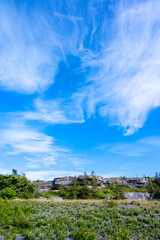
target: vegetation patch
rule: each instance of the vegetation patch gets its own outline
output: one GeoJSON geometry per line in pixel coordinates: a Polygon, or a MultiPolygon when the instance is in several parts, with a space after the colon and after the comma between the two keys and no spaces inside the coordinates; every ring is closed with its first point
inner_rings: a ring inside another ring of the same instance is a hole
{"type": "Polygon", "coordinates": [[[14,169],[11,171],[13,172],[12,175],[0,175],[0,198],[6,199],[5,198],[11,199],[18,198],[25,198],[27,199],[37,197],[39,196],[36,184],[32,183],[23,175],[22,176],[18,175],[16,170],[14,169]]]}
{"type": "Polygon", "coordinates": [[[0,236],[6,239],[18,239],[19,234],[25,238],[23,239],[50,239],[61,240],[70,239],[79,240],[83,239],[85,240],[114,239],[127,240],[140,239],[138,240],[146,239],[150,240],[155,239],[160,239],[160,202],[156,201],[140,202],[132,201],[130,202],[125,200],[117,201],[113,200],[109,201],[105,200],[92,200],[88,201],[72,200],[60,202],[55,202],[49,201],[47,202],[31,200],[0,200],[0,236]]]}
{"type": "Polygon", "coordinates": [[[47,198],[57,197],[61,197],[61,192],[59,191],[51,190],[45,193],[40,193],[39,196],[47,198]]]}

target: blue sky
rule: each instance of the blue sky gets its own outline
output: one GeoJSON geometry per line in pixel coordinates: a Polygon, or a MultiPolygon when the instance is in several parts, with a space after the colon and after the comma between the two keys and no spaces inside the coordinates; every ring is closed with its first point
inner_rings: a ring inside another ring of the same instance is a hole
{"type": "Polygon", "coordinates": [[[59,0],[55,1],[47,0],[0,0],[0,116],[0,173],[8,175],[14,167],[20,173],[24,173],[31,179],[52,179],[59,176],[78,175],[84,172],[90,173],[93,169],[99,175],[110,177],[125,176],[129,177],[146,175],[153,176],[159,169],[160,147],[160,16],[160,2],[156,0],[135,1],[123,0],[59,0]]]}

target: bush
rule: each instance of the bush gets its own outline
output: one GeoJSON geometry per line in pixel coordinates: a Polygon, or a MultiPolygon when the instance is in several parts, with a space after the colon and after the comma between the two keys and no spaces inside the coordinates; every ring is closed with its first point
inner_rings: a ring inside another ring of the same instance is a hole
{"type": "Polygon", "coordinates": [[[23,198],[32,198],[37,196],[38,195],[37,186],[33,183],[30,182],[25,176],[15,175],[0,175],[0,197],[5,198],[5,197],[10,198],[16,198],[14,197],[23,198]]]}
{"type": "Polygon", "coordinates": [[[55,197],[60,197],[62,195],[60,191],[59,192],[52,190],[49,191],[45,193],[40,193],[39,195],[42,197],[48,198],[55,197]]]}
{"type": "Polygon", "coordinates": [[[124,228],[125,229],[120,229],[120,230],[116,232],[115,237],[116,240],[130,240],[129,232],[124,228]]]}
{"type": "Polygon", "coordinates": [[[7,187],[3,189],[0,191],[0,197],[4,199],[6,198],[11,199],[15,198],[17,195],[17,193],[15,192],[16,191],[11,188],[7,187]]]}
{"type": "Polygon", "coordinates": [[[62,184],[61,183],[60,190],[60,195],[65,198],[68,199],[97,199],[101,198],[101,194],[102,195],[100,188],[99,190],[98,188],[95,176],[94,177],[93,172],[91,176],[89,179],[87,174],[84,175],[83,181],[83,185],[78,184],[77,182],[77,178],[75,177],[73,180],[73,185],[68,187],[67,189],[64,189],[62,184]]]}
{"type": "Polygon", "coordinates": [[[111,201],[106,201],[108,206],[108,207],[112,208],[118,206],[117,202],[113,201],[115,200],[109,200],[111,201]]]}
{"type": "Polygon", "coordinates": [[[73,239],[76,240],[93,240],[97,239],[97,234],[94,233],[89,230],[90,229],[85,228],[81,228],[73,235],[73,239]]]}
{"type": "Polygon", "coordinates": [[[149,178],[148,181],[148,185],[147,187],[150,194],[153,199],[160,199],[160,177],[156,177],[153,179],[149,178]]]}
{"type": "Polygon", "coordinates": [[[131,188],[123,187],[123,191],[126,192],[147,192],[147,188],[131,188]]]}
{"type": "Polygon", "coordinates": [[[118,199],[116,200],[121,199],[126,199],[124,191],[122,185],[119,185],[119,183],[115,182],[114,191],[113,189],[114,193],[114,199],[118,199]]]}
{"type": "Polygon", "coordinates": [[[33,224],[29,221],[25,219],[15,219],[12,225],[12,226],[22,229],[28,228],[32,228],[33,226],[33,224]]]}

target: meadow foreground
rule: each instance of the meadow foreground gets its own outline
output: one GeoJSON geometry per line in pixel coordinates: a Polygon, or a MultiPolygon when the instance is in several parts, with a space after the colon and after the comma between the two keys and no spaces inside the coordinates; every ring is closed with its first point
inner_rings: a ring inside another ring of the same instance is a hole
{"type": "Polygon", "coordinates": [[[49,239],[62,240],[67,240],[71,239],[78,240],[88,240],[117,239],[121,240],[138,239],[140,240],[145,239],[160,239],[160,201],[124,201],[90,200],[72,200],[60,202],[29,200],[0,200],[0,239],[17,239],[21,240],[23,239],[30,240],[34,239],[39,240],[49,239]]]}

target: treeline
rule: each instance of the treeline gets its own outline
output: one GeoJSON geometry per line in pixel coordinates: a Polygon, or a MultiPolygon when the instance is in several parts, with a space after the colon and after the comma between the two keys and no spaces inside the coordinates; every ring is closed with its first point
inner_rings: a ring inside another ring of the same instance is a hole
{"type": "Polygon", "coordinates": [[[160,172],[158,173],[157,171],[154,179],[148,178],[148,192],[149,192],[152,199],[160,199],[160,172]]]}
{"type": "MultiPolygon", "coordinates": [[[[93,177],[88,179],[88,175],[84,172],[83,185],[78,184],[77,178],[75,177],[73,181],[73,185],[71,185],[66,188],[65,189],[61,183],[60,190],[60,195],[65,198],[68,199],[101,199],[107,197],[117,200],[120,199],[125,199],[125,190],[131,190],[124,187],[117,182],[115,182],[114,186],[112,183],[108,186],[102,188],[98,188],[96,177],[94,171],[89,175],[93,177]]],[[[154,178],[152,178],[148,177],[148,184],[146,188],[147,189],[141,189],[141,191],[148,191],[150,194],[150,198],[153,199],[160,199],[160,173],[155,172],[157,173],[156,174],[154,178]]],[[[140,189],[131,189],[135,191],[140,189]]]]}
{"type": "MultiPolygon", "coordinates": [[[[55,192],[56,196],[61,196],[66,199],[100,199],[104,198],[109,197],[109,199],[125,199],[125,191],[128,190],[117,182],[113,185],[111,184],[107,186],[99,188],[97,182],[95,172],[94,174],[94,170],[89,176],[84,172],[83,183],[81,186],[78,182],[77,177],[74,177],[73,184],[65,188],[61,184],[59,192],[55,192]]],[[[38,187],[36,183],[32,183],[28,180],[24,174],[20,175],[17,174],[17,170],[13,169],[11,175],[0,175],[0,198],[6,198],[10,199],[15,198],[24,198],[26,199],[39,197],[40,195],[38,191],[38,187]]],[[[148,185],[145,189],[141,189],[150,192],[151,199],[160,199],[160,173],[156,173],[156,175],[153,179],[148,177],[148,185]]]]}
{"type": "Polygon", "coordinates": [[[83,185],[78,184],[77,177],[74,177],[73,181],[73,185],[71,185],[66,188],[65,189],[61,183],[60,190],[60,195],[65,198],[68,199],[100,199],[104,198],[107,194],[109,198],[116,199],[125,199],[125,193],[122,186],[117,183],[119,182],[117,182],[113,185],[107,186],[103,188],[98,188],[98,186],[96,178],[94,171],[92,171],[91,175],[88,175],[92,177],[91,178],[85,173],[84,172],[83,185]]]}
{"type": "Polygon", "coordinates": [[[35,183],[31,183],[26,177],[24,174],[22,176],[17,174],[17,170],[13,169],[12,171],[12,175],[0,175],[0,197],[5,199],[6,198],[10,199],[15,198],[23,198],[27,199],[37,197],[38,195],[37,187],[35,183]]]}

